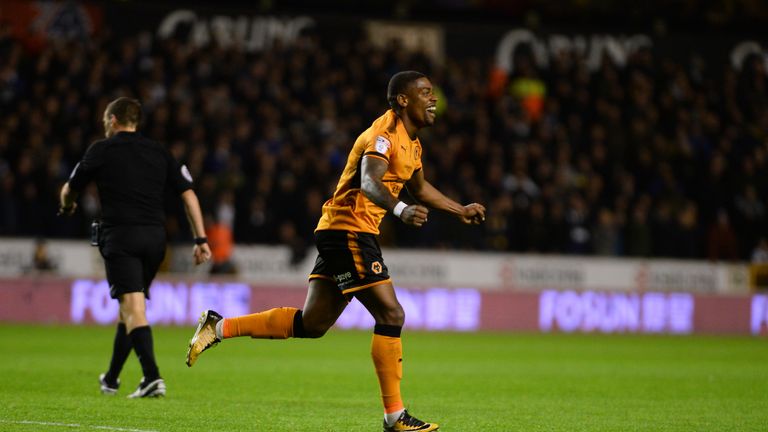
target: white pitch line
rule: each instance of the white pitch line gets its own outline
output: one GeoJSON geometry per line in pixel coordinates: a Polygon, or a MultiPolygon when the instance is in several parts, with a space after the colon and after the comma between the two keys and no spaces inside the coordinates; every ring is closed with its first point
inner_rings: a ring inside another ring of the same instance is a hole
{"type": "Polygon", "coordinates": [[[159,432],[155,430],[150,430],[127,428],[113,427],[109,426],[87,425],[53,422],[46,422],[23,420],[16,421],[10,420],[0,419],[0,423],[35,425],[56,427],[79,428],[88,428],[100,430],[104,430],[126,432],[159,432]]]}

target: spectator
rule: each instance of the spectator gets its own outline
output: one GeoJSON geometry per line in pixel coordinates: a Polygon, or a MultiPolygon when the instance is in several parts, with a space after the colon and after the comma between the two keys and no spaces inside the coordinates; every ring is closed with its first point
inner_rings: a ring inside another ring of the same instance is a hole
{"type": "Polygon", "coordinates": [[[221,216],[215,217],[206,213],[206,231],[209,245],[211,249],[212,260],[212,265],[210,269],[210,274],[235,274],[237,270],[232,259],[232,254],[234,246],[234,241],[231,227],[226,222],[222,221],[221,216]]]}
{"type": "Polygon", "coordinates": [[[635,206],[632,212],[630,223],[628,224],[626,237],[627,239],[627,255],[635,257],[647,257],[651,256],[653,250],[652,231],[649,221],[648,200],[640,200],[635,206]]]}
{"type": "Polygon", "coordinates": [[[698,223],[698,208],[694,202],[689,201],[684,203],[677,216],[677,225],[672,239],[673,243],[673,257],[693,259],[702,257],[700,235],[698,223]]]}
{"type": "Polygon", "coordinates": [[[739,239],[741,239],[740,246],[740,256],[749,256],[756,245],[755,235],[762,232],[766,218],[766,208],[764,203],[760,201],[754,184],[750,183],[744,187],[744,192],[735,197],[735,205],[736,213],[735,224],[739,239]]]}
{"type": "Polygon", "coordinates": [[[610,210],[606,208],[601,208],[598,213],[596,225],[593,229],[592,245],[594,254],[605,256],[613,256],[618,255],[621,250],[620,239],[620,233],[617,227],[614,213],[610,210]]]}
{"type": "Polygon", "coordinates": [[[751,254],[751,262],[755,264],[768,264],[768,240],[763,236],[758,242],[751,254]]]}
{"type": "Polygon", "coordinates": [[[708,236],[708,258],[711,260],[734,260],[738,259],[738,245],[736,235],[730,224],[728,214],[724,209],[720,209],[717,214],[717,220],[709,227],[708,236]]]}
{"type": "Polygon", "coordinates": [[[47,243],[44,239],[38,238],[35,243],[35,248],[33,253],[31,270],[37,272],[51,272],[56,270],[57,266],[56,264],[49,255],[47,243]]]}
{"type": "MultiPolygon", "coordinates": [[[[448,60],[445,65],[432,64],[420,54],[395,53],[396,45],[379,48],[364,40],[352,44],[306,35],[293,46],[276,46],[254,55],[237,47],[208,50],[174,40],[157,40],[151,35],[120,37],[103,34],[86,44],[62,41],[45,47],[40,53],[27,52],[7,31],[0,34],[0,99],[0,235],[61,237],[86,236],[89,216],[97,213],[99,204],[93,191],[86,191],[82,202],[85,212],[72,220],[50,219],[51,191],[59,189],[88,143],[101,134],[93,123],[115,93],[147,100],[147,129],[155,138],[174,137],[168,142],[174,157],[185,162],[198,182],[201,205],[207,213],[219,213],[219,196],[228,195],[225,214],[236,243],[287,243],[307,246],[312,238],[308,215],[333,192],[329,180],[343,168],[352,134],[363,126],[361,121],[386,108],[374,91],[387,85],[387,71],[423,64],[435,77],[447,105],[438,107],[442,119],[422,140],[442,144],[441,151],[427,152],[423,159],[432,182],[457,200],[491,203],[484,236],[471,247],[505,251],[544,251],[564,253],[699,258],[709,256],[709,229],[722,207],[732,216],[740,259],[749,260],[757,236],[767,234],[768,142],[765,138],[768,116],[766,73],[758,57],[748,59],[740,71],[728,67],[721,78],[703,69],[690,69],[647,48],[631,53],[622,67],[606,57],[594,73],[580,56],[565,50],[552,58],[548,70],[537,70],[530,52],[516,52],[515,68],[508,77],[494,71],[502,90],[489,97],[487,59],[448,60]],[[604,235],[618,231],[615,249],[604,235]],[[358,91],[339,84],[355,79],[358,91]],[[542,232],[542,210],[549,230],[542,232]],[[610,212],[614,227],[604,225],[610,212]]],[[[422,230],[392,230],[384,240],[393,246],[446,247],[444,231],[461,229],[436,218],[422,230]]],[[[169,234],[185,232],[183,210],[168,209],[169,234]]]]}
{"type": "Polygon", "coordinates": [[[565,216],[565,221],[568,228],[569,237],[567,247],[567,252],[573,254],[585,254],[589,252],[592,236],[588,227],[590,216],[585,200],[578,194],[573,194],[569,200],[569,206],[566,211],[565,216]]]}

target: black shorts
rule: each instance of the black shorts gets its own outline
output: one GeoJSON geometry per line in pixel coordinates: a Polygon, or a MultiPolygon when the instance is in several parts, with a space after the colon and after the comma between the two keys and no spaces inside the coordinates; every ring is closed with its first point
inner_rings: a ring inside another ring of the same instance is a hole
{"type": "Polygon", "coordinates": [[[383,260],[378,242],[375,235],[368,233],[359,233],[347,231],[324,230],[315,232],[315,242],[319,253],[316,262],[309,279],[326,279],[334,282],[343,294],[349,294],[373,286],[390,282],[387,268],[383,260]]]}
{"type": "Polygon", "coordinates": [[[165,256],[166,244],[166,234],[164,228],[160,226],[148,225],[144,226],[121,226],[103,227],[99,239],[99,250],[104,260],[107,279],[110,286],[110,296],[116,299],[122,294],[134,292],[143,292],[149,299],[149,288],[165,256]]]}

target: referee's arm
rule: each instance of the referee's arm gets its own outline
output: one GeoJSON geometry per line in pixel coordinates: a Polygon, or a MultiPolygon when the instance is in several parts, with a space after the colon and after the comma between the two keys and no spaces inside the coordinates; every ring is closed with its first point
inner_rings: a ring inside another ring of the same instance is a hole
{"type": "Polygon", "coordinates": [[[70,188],[68,181],[62,187],[60,194],[60,202],[59,215],[69,216],[73,214],[77,206],[76,200],[78,195],[78,193],[70,188]]]}
{"type": "Polygon", "coordinates": [[[195,239],[195,244],[193,252],[196,266],[210,259],[211,255],[211,251],[206,238],[202,214],[197,196],[192,189],[188,189],[181,194],[182,201],[183,200],[188,221],[195,239]]]}
{"type": "Polygon", "coordinates": [[[76,200],[86,184],[92,180],[95,172],[103,163],[103,141],[96,141],[88,147],[83,158],[73,169],[68,180],[62,187],[59,195],[60,203],[58,215],[70,216],[73,215],[77,206],[76,200]]]}

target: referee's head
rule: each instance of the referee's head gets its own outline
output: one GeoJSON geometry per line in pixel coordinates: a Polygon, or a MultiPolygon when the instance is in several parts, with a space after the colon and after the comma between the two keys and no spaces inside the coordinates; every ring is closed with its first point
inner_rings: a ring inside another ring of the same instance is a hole
{"type": "Polygon", "coordinates": [[[109,137],[113,136],[116,132],[123,131],[135,131],[142,119],[142,112],[141,105],[138,100],[125,97],[121,97],[111,102],[105,110],[103,119],[105,131],[105,135],[109,137]]]}

